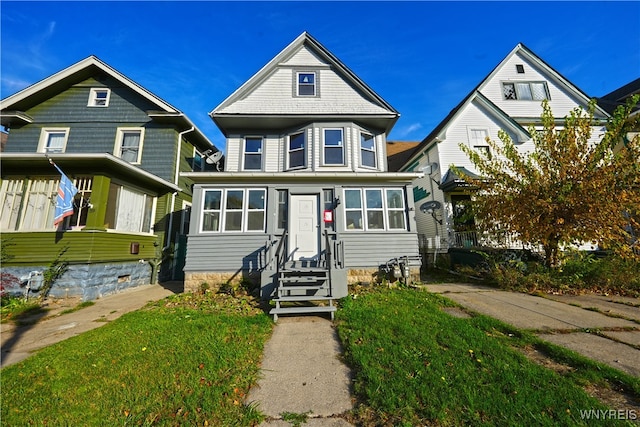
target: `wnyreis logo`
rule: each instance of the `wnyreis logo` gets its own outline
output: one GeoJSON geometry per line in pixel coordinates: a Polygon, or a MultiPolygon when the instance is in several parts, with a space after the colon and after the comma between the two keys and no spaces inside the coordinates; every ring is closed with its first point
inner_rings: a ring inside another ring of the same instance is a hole
{"type": "Polygon", "coordinates": [[[638,415],[636,410],[618,410],[612,409],[606,410],[591,409],[587,410],[580,410],[580,415],[581,419],[586,420],[638,420],[638,415]]]}

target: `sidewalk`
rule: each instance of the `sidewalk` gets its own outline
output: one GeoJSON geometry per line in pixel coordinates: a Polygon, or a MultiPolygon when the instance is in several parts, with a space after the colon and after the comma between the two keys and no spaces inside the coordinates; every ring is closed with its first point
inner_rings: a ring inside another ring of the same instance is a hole
{"type": "Polygon", "coordinates": [[[72,313],[59,315],[61,311],[72,308],[79,303],[80,299],[58,300],[47,301],[49,310],[38,318],[31,319],[33,323],[23,326],[16,326],[11,323],[0,324],[1,360],[1,368],[5,367],[23,360],[30,356],[34,351],[103,325],[115,319],[128,312],[136,310],[144,306],[148,302],[158,300],[181,291],[177,282],[161,285],[144,285],[129,289],[94,300],[94,305],[82,309],[72,313]]]}
{"type": "Polygon", "coordinates": [[[424,286],[431,292],[439,293],[468,309],[497,319],[521,329],[532,331],[542,339],[571,350],[640,378],[640,301],[636,298],[610,297],[593,295],[577,296],[564,295],[545,298],[519,293],[503,291],[480,286],[464,284],[437,284],[424,286]]]}

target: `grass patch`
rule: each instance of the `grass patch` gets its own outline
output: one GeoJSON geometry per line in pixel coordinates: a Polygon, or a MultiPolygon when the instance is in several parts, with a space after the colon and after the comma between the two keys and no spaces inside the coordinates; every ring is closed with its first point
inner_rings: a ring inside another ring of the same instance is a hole
{"type": "Polygon", "coordinates": [[[257,302],[247,297],[236,298],[204,291],[200,294],[183,294],[152,304],[141,310],[127,314],[108,324],[44,349],[25,361],[2,369],[2,397],[1,417],[5,425],[74,425],[93,426],[116,425],[201,425],[247,426],[257,424],[262,418],[254,406],[242,404],[249,387],[257,380],[263,346],[271,331],[272,323],[269,317],[257,308],[257,302]]]}
{"type": "MultiPolygon", "coordinates": [[[[562,375],[528,360],[525,355],[514,347],[530,345],[542,345],[540,340],[485,316],[462,319],[448,315],[440,309],[455,304],[441,296],[422,291],[401,289],[393,290],[377,288],[342,300],[337,316],[338,333],[345,347],[345,357],[355,373],[354,391],[360,403],[353,412],[352,422],[364,425],[391,426],[438,425],[584,425],[587,421],[580,418],[580,410],[609,409],[582,389],[582,384],[606,382],[608,377],[620,382],[629,382],[637,394],[637,385],[631,377],[620,379],[620,373],[612,369],[603,375],[593,368],[596,364],[584,360],[586,368],[572,371],[569,375],[562,375]]],[[[576,362],[568,353],[548,346],[547,351],[555,357],[564,357],[576,362]]]]}
{"type": "Polygon", "coordinates": [[[76,305],[75,307],[61,311],[60,313],[61,315],[66,314],[72,313],[80,310],[84,308],[89,307],[95,305],[95,301],[85,301],[76,305]]]}
{"type": "Polygon", "coordinates": [[[23,297],[9,296],[3,296],[1,299],[0,314],[0,321],[3,323],[12,322],[19,324],[26,322],[29,323],[28,318],[41,318],[46,314],[48,310],[40,305],[38,301],[33,299],[28,300],[23,297]]]}

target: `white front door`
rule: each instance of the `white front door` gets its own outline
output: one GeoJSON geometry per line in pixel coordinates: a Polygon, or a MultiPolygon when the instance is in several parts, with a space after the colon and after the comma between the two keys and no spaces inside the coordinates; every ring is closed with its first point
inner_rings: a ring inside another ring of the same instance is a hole
{"type": "Polygon", "coordinates": [[[319,258],[319,226],[318,203],[318,195],[291,195],[290,202],[290,208],[289,247],[290,259],[296,261],[300,260],[305,261],[317,261],[319,258]]]}

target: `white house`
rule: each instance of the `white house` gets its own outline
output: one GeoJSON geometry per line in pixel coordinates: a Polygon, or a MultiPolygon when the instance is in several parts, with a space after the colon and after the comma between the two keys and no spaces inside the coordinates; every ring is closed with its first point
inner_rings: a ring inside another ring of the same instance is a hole
{"type": "MultiPolygon", "coordinates": [[[[466,183],[450,169],[451,165],[468,174],[478,174],[472,163],[459,147],[461,143],[477,150],[489,150],[486,137],[499,142],[498,133],[501,129],[507,132],[520,150],[526,151],[532,148],[531,138],[527,129],[531,126],[541,129],[542,100],[547,100],[559,124],[576,107],[587,107],[590,100],[588,96],[524,45],[518,44],[447,116],[415,149],[399,171],[426,171],[425,176],[414,180],[414,196],[417,226],[421,239],[421,244],[436,252],[446,252],[449,248],[474,246],[478,244],[474,229],[473,219],[462,219],[469,196],[462,193],[466,183]]],[[[602,108],[596,107],[595,119],[607,120],[608,115],[602,108]]],[[[595,142],[605,129],[598,126],[591,135],[595,142]]]]}

